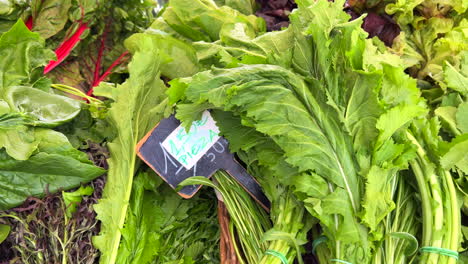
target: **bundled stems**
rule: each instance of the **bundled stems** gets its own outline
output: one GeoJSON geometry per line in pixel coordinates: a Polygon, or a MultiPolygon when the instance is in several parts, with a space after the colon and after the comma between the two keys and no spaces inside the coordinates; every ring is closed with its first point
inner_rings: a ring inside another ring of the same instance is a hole
{"type": "MultiPolygon", "coordinates": [[[[458,250],[457,244],[459,240],[460,220],[460,213],[454,184],[450,173],[439,166],[430,161],[426,151],[415,136],[411,132],[407,132],[407,137],[417,148],[417,155],[416,159],[410,162],[411,167],[417,182],[421,198],[423,221],[422,247],[427,246],[438,248],[448,249],[454,251],[458,250]]],[[[428,264],[455,264],[457,259],[431,252],[423,252],[421,256],[420,262],[428,264]]]]}
{"type": "Polygon", "coordinates": [[[262,207],[255,202],[243,188],[224,171],[219,171],[214,176],[217,186],[217,190],[221,193],[223,201],[231,218],[231,225],[230,227],[239,261],[242,263],[258,263],[265,251],[267,245],[262,240],[264,233],[272,227],[267,214],[262,207]],[[237,244],[234,234],[236,233],[240,244],[237,244]]]}
{"type": "MultiPolygon", "coordinates": [[[[288,189],[280,196],[284,197],[277,200],[276,207],[271,210],[276,210],[276,212],[272,212],[272,215],[276,215],[273,229],[265,235],[265,240],[271,240],[268,249],[269,250],[276,252],[285,256],[289,263],[294,263],[295,258],[301,263],[303,263],[299,245],[299,243],[296,238],[302,230],[307,232],[308,228],[303,229],[306,219],[304,218],[305,210],[303,205],[299,204],[292,192],[288,189]]],[[[282,264],[282,260],[276,256],[268,255],[264,255],[259,264],[282,264]]]]}

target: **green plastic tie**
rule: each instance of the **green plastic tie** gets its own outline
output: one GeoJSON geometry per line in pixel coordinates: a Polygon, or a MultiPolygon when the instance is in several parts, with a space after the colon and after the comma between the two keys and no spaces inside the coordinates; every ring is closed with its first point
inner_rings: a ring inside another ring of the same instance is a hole
{"type": "Polygon", "coordinates": [[[268,250],[265,251],[265,254],[274,256],[280,259],[283,264],[288,264],[288,261],[286,257],[281,253],[277,251],[268,249],[268,250]]]}
{"type": "Polygon", "coordinates": [[[327,241],[328,239],[327,237],[322,235],[323,236],[320,236],[312,242],[312,252],[315,253],[317,247],[321,244],[327,241]]]}
{"type": "Polygon", "coordinates": [[[459,255],[458,253],[459,252],[448,249],[435,247],[427,246],[425,247],[420,248],[420,252],[425,253],[433,253],[442,255],[454,258],[458,261],[459,255]]]}
{"type": "Polygon", "coordinates": [[[336,262],[346,264],[353,264],[351,262],[343,261],[345,260],[336,259],[332,259],[329,261],[336,262]]]}

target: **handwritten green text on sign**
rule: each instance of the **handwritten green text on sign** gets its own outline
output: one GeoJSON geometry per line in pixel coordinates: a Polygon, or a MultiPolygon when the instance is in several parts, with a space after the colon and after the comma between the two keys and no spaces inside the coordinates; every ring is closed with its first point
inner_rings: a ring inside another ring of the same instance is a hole
{"type": "Polygon", "coordinates": [[[182,126],[177,127],[164,141],[162,145],[165,149],[169,153],[189,171],[197,162],[213,145],[219,138],[219,130],[209,112],[205,111],[202,116],[201,120],[193,122],[193,123],[188,134],[182,126]]]}

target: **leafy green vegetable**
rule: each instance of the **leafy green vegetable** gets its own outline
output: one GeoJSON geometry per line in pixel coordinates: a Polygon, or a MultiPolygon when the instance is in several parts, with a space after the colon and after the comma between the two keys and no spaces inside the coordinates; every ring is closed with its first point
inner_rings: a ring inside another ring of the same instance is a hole
{"type": "MultiPolygon", "coordinates": [[[[401,134],[414,119],[425,115],[427,111],[414,80],[405,75],[398,58],[374,45],[361,28],[362,18],[348,23],[349,17],[341,9],[343,2],[330,3],[326,1],[298,1],[299,8],[291,16],[291,27],[280,34],[268,33],[256,39],[250,38],[249,43],[261,39],[290,36],[286,33],[293,32],[292,38],[293,46],[291,56],[281,56],[280,49],[270,50],[269,61],[280,65],[267,65],[257,60],[249,62],[256,65],[229,65],[230,69],[214,69],[199,73],[192,77],[172,81],[169,93],[172,102],[183,99],[183,103],[178,105],[177,117],[187,125],[196,120],[204,109],[208,108],[231,112],[238,120],[236,126],[260,133],[258,138],[239,137],[239,128],[230,130],[223,129],[231,120],[215,117],[222,132],[231,142],[233,149],[249,150],[248,155],[258,156],[251,161],[259,161],[261,165],[278,169],[274,162],[270,163],[263,157],[274,150],[281,155],[274,161],[283,160],[288,164],[284,168],[292,178],[280,177],[280,183],[291,186],[308,211],[320,221],[324,234],[328,237],[329,259],[335,258],[357,263],[369,263],[379,257],[378,245],[385,237],[384,220],[395,207],[394,198],[399,177],[398,171],[408,167],[408,161],[415,157],[412,145],[406,145],[401,134]],[[255,146],[263,144],[265,137],[270,138],[269,149],[256,149],[267,152],[254,154],[255,146]]],[[[300,236],[301,227],[291,232],[292,237],[300,236]]],[[[273,197],[271,201],[281,203],[273,197]]]]}
{"type": "Polygon", "coordinates": [[[68,218],[71,218],[73,213],[76,212],[78,204],[81,203],[83,196],[91,195],[93,193],[94,189],[90,186],[85,186],[87,187],[80,186],[80,188],[75,191],[71,192],[63,192],[62,190],[62,197],[64,201],[66,209],[66,214],[68,218]]]}
{"type": "Polygon", "coordinates": [[[33,83],[37,80],[37,74],[42,72],[41,67],[45,65],[49,60],[54,58],[53,52],[45,48],[45,41],[36,33],[29,31],[22,21],[18,19],[18,22],[7,32],[1,35],[0,40],[0,54],[2,59],[0,65],[0,95],[2,98],[4,94],[9,86],[33,83]]]}
{"type": "Polygon", "coordinates": [[[35,136],[38,141],[37,151],[28,159],[23,161],[16,160],[8,156],[3,149],[0,153],[0,174],[2,190],[0,193],[0,210],[4,210],[19,205],[29,196],[43,196],[45,189],[51,192],[55,192],[61,189],[70,189],[79,186],[81,183],[89,181],[103,174],[104,170],[93,165],[88,159],[86,154],[74,149],[63,134],[47,129],[36,129],[35,136]]]}
{"type": "Polygon", "coordinates": [[[25,19],[24,16],[29,5],[29,1],[21,0],[8,0],[0,2],[0,33],[7,32],[17,21],[19,17],[25,19]]]}
{"type": "Polygon", "coordinates": [[[78,115],[81,109],[80,102],[63,96],[51,94],[34,88],[23,86],[10,86],[5,92],[4,96],[5,100],[9,105],[12,110],[22,113],[31,118],[32,125],[44,127],[54,127],[69,121],[78,115]]]}
{"type": "Polygon", "coordinates": [[[408,67],[411,75],[421,80],[431,88],[425,94],[431,104],[440,102],[440,95],[446,93],[447,87],[456,90],[465,88],[459,88],[459,81],[452,78],[457,75],[453,70],[462,64],[465,56],[461,54],[468,49],[468,37],[466,30],[468,26],[468,22],[466,13],[468,6],[459,2],[465,1],[393,1],[385,7],[386,12],[395,16],[396,20],[403,32],[397,39],[393,46],[393,51],[402,56],[406,67],[408,67]],[[433,82],[435,87],[431,87],[433,82]]]}
{"type": "Polygon", "coordinates": [[[194,176],[183,181],[179,186],[195,185],[199,184],[209,186],[219,192],[230,216],[234,231],[231,235],[234,237],[236,233],[239,238],[239,242],[233,241],[237,256],[241,263],[257,263],[262,259],[267,245],[263,239],[264,233],[271,228],[269,220],[263,208],[258,205],[242,187],[242,186],[233,180],[230,175],[223,171],[218,171],[213,175],[214,183],[202,176],[194,176]]]}
{"type": "Polygon", "coordinates": [[[10,232],[11,228],[9,225],[1,224],[0,225],[0,243],[2,243],[8,236],[10,232]]]}
{"type": "Polygon", "coordinates": [[[109,121],[117,131],[117,136],[112,142],[108,144],[111,155],[109,161],[109,171],[103,197],[95,207],[98,217],[101,222],[101,233],[93,241],[95,245],[102,253],[100,263],[114,263],[117,257],[120,241],[129,203],[134,175],[137,169],[137,160],[135,150],[135,146],[145,133],[165,115],[167,102],[165,94],[166,87],[159,77],[163,62],[159,57],[164,55],[158,48],[151,45],[151,41],[147,40],[138,45],[133,44],[134,38],[129,38],[126,45],[132,49],[133,59],[129,66],[130,78],[123,84],[118,86],[117,96],[108,113],[109,121]]]}
{"type": "Polygon", "coordinates": [[[142,172],[135,177],[126,223],[122,233],[122,238],[117,259],[117,263],[207,263],[218,263],[218,252],[219,228],[216,220],[215,205],[213,197],[204,198],[198,195],[188,200],[184,200],[168,186],[156,175],[142,172]]]}
{"type": "Polygon", "coordinates": [[[68,12],[72,5],[72,1],[70,0],[61,1],[53,0],[35,1],[33,0],[31,4],[31,14],[34,19],[33,21],[34,25],[32,29],[33,31],[38,33],[45,39],[46,39],[56,34],[63,29],[65,25],[68,20],[68,12]]]}
{"type": "Polygon", "coordinates": [[[0,121],[0,145],[1,149],[0,173],[2,180],[2,193],[0,197],[0,210],[8,209],[20,204],[29,196],[43,196],[46,191],[55,192],[61,189],[67,190],[78,186],[82,183],[89,181],[104,173],[102,169],[96,167],[88,160],[87,155],[73,148],[64,135],[55,131],[38,127],[53,127],[68,122],[79,114],[81,107],[81,102],[66,97],[50,93],[50,82],[42,76],[42,68],[51,57],[52,52],[45,48],[44,40],[36,33],[31,33],[20,19],[11,29],[0,37],[0,53],[3,54],[0,69],[0,91],[2,114],[0,121]]]}

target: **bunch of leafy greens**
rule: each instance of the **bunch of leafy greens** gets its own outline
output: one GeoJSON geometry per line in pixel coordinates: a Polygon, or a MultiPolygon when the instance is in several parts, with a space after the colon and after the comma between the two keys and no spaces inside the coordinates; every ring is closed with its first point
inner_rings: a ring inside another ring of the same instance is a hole
{"type": "MultiPolygon", "coordinates": [[[[468,193],[466,161],[468,157],[466,140],[468,131],[466,126],[468,113],[467,91],[468,79],[468,36],[466,32],[468,28],[468,6],[465,1],[417,1],[364,1],[368,4],[374,5],[392,15],[402,32],[393,45],[391,51],[402,56],[405,67],[412,76],[418,79],[418,85],[429,104],[432,118],[427,124],[420,123],[412,127],[412,133],[414,137],[410,137],[418,148],[418,155],[417,164],[412,164],[413,170],[419,181],[419,186],[423,201],[425,219],[423,225],[423,244],[449,248],[456,251],[458,247],[457,243],[460,218],[455,201],[449,206],[450,201],[456,200],[456,196],[461,197],[463,212],[467,207],[468,193]],[[427,188],[423,183],[423,177],[430,178],[431,183],[438,183],[428,188],[433,189],[430,193],[421,191],[427,188]],[[427,204],[427,200],[433,201],[437,204],[444,204],[443,208],[439,206],[434,215],[429,213],[431,204],[427,204]],[[438,235],[440,231],[454,234],[445,236],[438,235]],[[448,222],[453,224],[444,224],[440,221],[448,222]],[[451,186],[453,181],[456,186],[451,186]]],[[[430,263],[440,261],[445,261],[444,257],[440,260],[433,253],[430,258],[421,260],[430,263]]],[[[462,229],[466,242],[468,238],[465,225],[462,229]]]]}
{"type": "Polygon", "coordinates": [[[43,66],[53,57],[53,53],[45,47],[45,41],[36,33],[31,33],[20,19],[9,31],[2,34],[0,38],[0,52],[2,56],[2,64],[0,68],[0,148],[0,174],[2,190],[0,194],[0,209],[4,210],[20,204],[29,196],[42,196],[46,191],[55,192],[60,189],[68,189],[79,186],[83,182],[89,181],[104,173],[102,169],[95,167],[85,154],[75,149],[64,134],[54,131],[52,128],[70,121],[80,113],[82,106],[80,102],[55,93],[50,87],[51,81],[42,75],[43,66]]]}
{"type": "MultiPolygon", "coordinates": [[[[175,78],[191,76],[206,66],[199,64],[195,49],[188,44],[169,35],[149,29],[146,34],[135,34],[126,41],[126,46],[133,54],[133,59],[129,67],[130,78],[122,85],[114,89],[110,87],[100,87],[95,91],[110,96],[114,101],[109,111],[109,118],[116,128],[118,134],[114,141],[109,144],[111,154],[109,175],[103,198],[95,208],[102,223],[102,231],[100,236],[96,237],[95,244],[102,252],[101,263],[113,263],[118,260],[122,254],[132,256],[135,249],[128,246],[139,242],[135,237],[124,232],[121,228],[130,224],[131,219],[128,209],[128,200],[131,196],[133,178],[139,166],[135,156],[134,147],[139,139],[171,109],[167,104],[165,92],[166,88],[160,77],[175,78]],[[120,202],[116,202],[114,197],[124,197],[120,202]]],[[[206,9],[198,10],[198,13],[211,13],[208,20],[212,19],[219,24],[227,17],[232,17],[232,20],[241,19],[256,27],[263,28],[262,20],[253,16],[246,16],[235,10],[227,7],[219,8],[213,3],[209,5],[204,5],[200,2],[172,1],[164,13],[171,12],[171,4],[175,2],[177,12],[192,16],[186,9],[190,7],[197,9],[197,4],[206,9]]],[[[155,254],[148,256],[140,256],[146,261],[159,261],[165,255],[156,255],[159,250],[153,249],[155,254]]],[[[209,22],[205,22],[204,29],[209,29],[209,22]]],[[[143,197],[138,197],[138,202],[142,202],[143,197]]],[[[202,249],[199,243],[197,251],[202,249]]],[[[243,221],[239,220],[240,227],[243,221]]],[[[163,22],[158,20],[155,24],[163,22]]],[[[262,252],[256,252],[261,256],[262,252]]]]}
{"type": "Polygon", "coordinates": [[[213,175],[214,183],[205,177],[201,176],[192,177],[179,184],[181,186],[199,184],[206,185],[214,188],[221,197],[221,200],[225,205],[230,218],[230,235],[233,242],[233,250],[235,250],[239,263],[258,263],[262,258],[266,249],[267,244],[263,239],[264,233],[271,228],[271,223],[265,211],[243,188],[239,183],[232,179],[230,175],[223,171],[218,171],[213,175]]]}
{"type": "Polygon", "coordinates": [[[189,200],[184,200],[156,175],[141,172],[136,175],[133,185],[128,212],[122,234],[123,238],[119,248],[116,263],[168,263],[181,264],[204,263],[219,263],[219,231],[213,194],[209,197],[207,191],[189,200]]]}
{"type": "MultiPolygon", "coordinates": [[[[419,123],[412,128],[411,140],[419,148],[417,162],[412,164],[413,170],[419,181],[419,187],[422,197],[424,221],[423,226],[423,244],[438,247],[448,247],[456,252],[460,218],[456,203],[448,204],[459,196],[467,220],[468,193],[466,161],[468,157],[466,141],[468,108],[467,96],[468,74],[467,60],[468,52],[468,14],[466,1],[445,1],[441,0],[427,1],[418,0],[412,1],[386,0],[378,1],[348,1],[351,6],[363,7],[370,11],[375,10],[382,14],[386,13],[392,15],[402,32],[394,41],[391,52],[403,57],[403,65],[412,76],[418,80],[418,87],[428,102],[432,119],[427,123],[419,123]],[[438,206],[434,213],[430,213],[431,204],[444,204],[443,208],[438,206]],[[425,186],[423,179],[431,179],[431,187],[425,186]],[[438,232],[453,233],[452,235],[440,236],[438,232]]],[[[440,261],[433,253],[430,258],[420,260],[424,262],[446,261],[444,256],[440,261]]],[[[466,249],[468,238],[466,226],[462,226],[465,241],[463,245],[466,249]]]]}
{"type": "Polygon", "coordinates": [[[108,112],[108,120],[117,132],[116,138],[108,144],[111,156],[108,160],[109,164],[109,170],[106,185],[103,192],[103,197],[95,207],[97,217],[101,222],[101,234],[94,239],[94,244],[101,252],[100,263],[115,263],[122,235],[122,229],[124,225],[130,201],[133,179],[138,169],[140,161],[136,159],[135,147],[138,141],[161,119],[168,114],[167,100],[165,93],[166,87],[160,77],[161,70],[166,62],[162,59],[167,56],[155,46],[152,46],[152,38],[138,35],[127,40],[126,45],[133,55],[133,59],[128,68],[130,75],[126,82],[112,89],[114,102],[108,112]]]}
{"type": "MultiPolygon", "coordinates": [[[[210,108],[224,136],[228,138],[234,151],[246,152],[244,158],[247,164],[274,172],[262,174],[268,180],[263,185],[274,206],[280,204],[269,190],[283,186],[290,186],[312,216],[319,220],[324,235],[328,238],[322,259],[324,263],[338,259],[355,263],[373,263],[389,256],[397,256],[396,249],[404,247],[404,255],[396,258],[410,261],[409,257],[416,253],[417,220],[403,226],[391,211],[396,208],[408,217],[413,216],[406,208],[415,208],[413,196],[405,201],[399,194],[408,192],[400,171],[424,157],[420,150],[423,140],[443,143],[437,134],[418,135],[415,142],[411,136],[417,125],[430,126],[430,122],[418,119],[425,117],[428,111],[414,80],[405,74],[402,61],[390,53],[376,40],[366,39],[367,35],[361,28],[362,17],[350,22],[349,17],[341,9],[343,1],[332,3],[325,1],[297,1],[299,8],[290,15],[291,23],[289,29],[257,36],[254,26],[244,21],[226,22],[221,25],[219,40],[209,43],[205,41],[193,42],[198,58],[220,68],[198,73],[192,77],[171,81],[170,101],[182,100],[177,109],[177,117],[188,125],[199,117],[204,109],[210,108]],[[216,118],[218,110],[223,112],[223,118],[216,118]]],[[[435,177],[434,186],[419,185],[420,192],[436,192],[439,187],[447,190],[443,196],[444,207],[454,214],[451,222],[434,230],[433,236],[444,229],[450,234],[443,240],[451,250],[458,250],[456,206],[450,179],[435,177]]],[[[295,232],[276,234],[276,240],[288,241],[289,245],[298,245],[301,227],[295,232]]],[[[433,216],[439,222],[446,214],[438,209],[426,207],[423,212],[425,221],[433,216]]],[[[161,20],[152,25],[154,29],[164,30],[165,25],[161,20]]],[[[430,175],[431,163],[425,163],[426,174],[430,175]]],[[[426,236],[423,241],[436,241],[440,238],[426,236]]],[[[429,203],[436,197],[426,197],[429,203]]],[[[178,28],[168,23],[171,29],[178,28]]]]}

